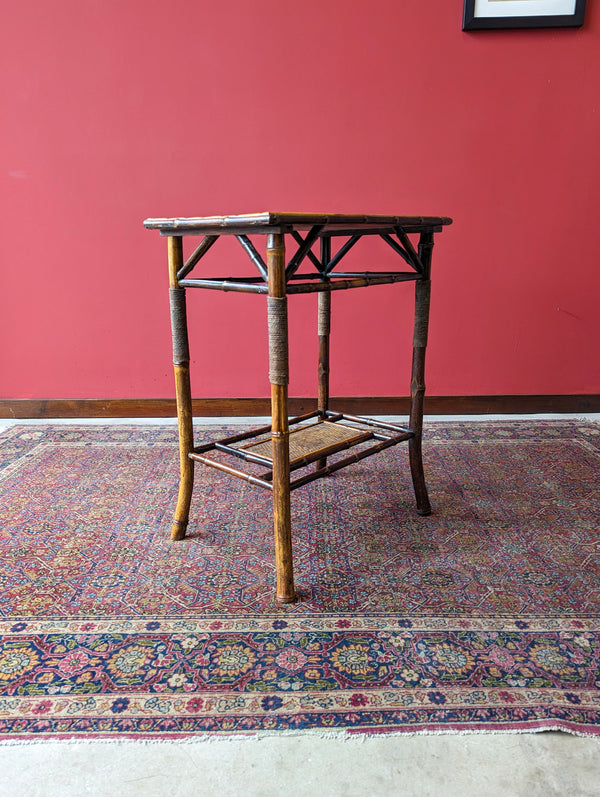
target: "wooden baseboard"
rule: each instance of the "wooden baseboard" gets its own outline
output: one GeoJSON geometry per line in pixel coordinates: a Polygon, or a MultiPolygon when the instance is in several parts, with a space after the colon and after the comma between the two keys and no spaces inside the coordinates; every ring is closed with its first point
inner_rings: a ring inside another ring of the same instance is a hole
{"type": "MultiPolygon", "coordinates": [[[[17,419],[152,417],[174,417],[176,413],[175,399],[141,399],[0,399],[0,418],[17,419]]],[[[511,414],[546,413],[600,413],[600,394],[561,395],[430,396],[425,398],[425,414],[436,415],[511,414]]],[[[199,398],[192,402],[195,417],[265,416],[270,414],[270,403],[268,398],[199,398]]],[[[377,415],[407,415],[409,410],[409,397],[340,397],[330,399],[331,408],[356,414],[377,415]]],[[[316,409],[316,399],[294,397],[289,400],[290,415],[297,415],[316,409]]]]}

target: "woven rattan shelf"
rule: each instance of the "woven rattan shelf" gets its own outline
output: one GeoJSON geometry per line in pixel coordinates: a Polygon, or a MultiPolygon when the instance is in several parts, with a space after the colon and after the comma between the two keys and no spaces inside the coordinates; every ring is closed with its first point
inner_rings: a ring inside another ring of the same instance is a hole
{"type": "Polygon", "coordinates": [[[295,599],[293,574],[290,493],[295,489],[406,440],[418,513],[425,515],[431,511],[424,476],[421,449],[425,359],[428,331],[431,262],[434,236],[452,221],[447,217],[265,212],[251,215],[148,219],[143,224],[167,237],[172,332],[179,435],[180,473],[179,493],[171,535],[176,541],[186,536],[196,463],[204,464],[272,491],[278,602],[288,603],[295,599]],[[186,308],[186,289],[205,289],[266,295],[269,347],[269,372],[272,424],[195,447],[189,369],[190,360],[186,308]],[[395,283],[415,283],[415,307],[410,416],[407,429],[329,410],[329,346],[332,292],[395,283]],[[318,293],[318,411],[296,418],[287,418],[289,374],[287,296],[302,293],[318,293]],[[230,277],[189,276],[223,235],[236,238],[255,269],[254,275],[230,277]],[[341,271],[337,266],[362,239],[381,238],[403,260],[402,270],[341,271]],[[201,236],[200,242],[184,257],[184,238],[201,236]],[[259,251],[255,240],[266,236],[266,259],[259,251]],[[286,240],[290,245],[291,257],[286,258],[286,240]]]}
{"type": "MultiPolygon", "coordinates": [[[[345,426],[327,421],[318,421],[309,425],[303,426],[291,431],[289,441],[290,467],[299,462],[312,461],[335,452],[341,448],[345,448],[373,437],[371,432],[361,432],[355,428],[345,426]]],[[[266,440],[248,444],[242,448],[251,449],[251,453],[257,454],[273,460],[272,445],[272,437],[266,440]]]]}

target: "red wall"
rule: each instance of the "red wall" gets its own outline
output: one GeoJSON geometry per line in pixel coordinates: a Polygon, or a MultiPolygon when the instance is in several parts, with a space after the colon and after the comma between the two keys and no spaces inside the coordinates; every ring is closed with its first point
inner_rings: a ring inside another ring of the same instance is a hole
{"type": "MultiPolygon", "coordinates": [[[[293,4],[262,0],[215,3],[204,0],[21,0],[3,7],[0,76],[5,123],[0,126],[1,236],[0,396],[12,398],[173,396],[168,320],[165,240],[141,227],[145,217],[290,210],[450,215],[456,222],[439,236],[434,256],[434,292],[427,382],[429,394],[600,393],[598,343],[600,339],[598,234],[600,111],[600,15],[592,2],[582,30],[462,33],[462,0],[429,2],[309,0],[293,4]]],[[[334,294],[333,394],[406,395],[412,291],[401,285],[334,294]]],[[[193,389],[196,396],[267,395],[264,300],[259,297],[198,292],[191,296],[193,389]]],[[[293,299],[292,395],[312,395],[316,381],[315,296],[293,299]]],[[[214,254],[212,272],[229,270],[227,245],[214,254]]],[[[389,255],[383,242],[366,266],[377,267],[389,255]]]]}

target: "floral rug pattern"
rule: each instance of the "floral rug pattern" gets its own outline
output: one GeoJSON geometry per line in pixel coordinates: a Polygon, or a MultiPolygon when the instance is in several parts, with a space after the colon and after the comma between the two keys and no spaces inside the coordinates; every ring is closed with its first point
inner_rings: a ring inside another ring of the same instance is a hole
{"type": "MultiPolygon", "coordinates": [[[[431,732],[559,729],[600,736],[600,428],[595,423],[547,422],[431,423],[423,447],[434,514],[424,519],[414,512],[406,448],[398,447],[296,492],[292,499],[295,569],[300,601],[288,607],[275,604],[270,497],[254,487],[199,467],[187,539],[177,543],[168,539],[177,486],[176,429],[163,426],[16,426],[0,435],[0,740],[40,738],[179,738],[197,734],[322,729],[352,732],[431,732]]],[[[223,435],[223,429],[198,427],[198,436],[223,435]]]]}

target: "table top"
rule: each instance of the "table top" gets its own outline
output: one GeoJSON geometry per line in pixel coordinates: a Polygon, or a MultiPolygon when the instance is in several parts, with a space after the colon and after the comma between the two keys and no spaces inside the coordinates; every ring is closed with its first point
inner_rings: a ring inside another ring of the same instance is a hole
{"type": "Polygon", "coordinates": [[[449,217],[425,216],[410,216],[279,212],[266,211],[261,213],[223,216],[180,218],[152,218],[144,220],[144,226],[148,229],[157,229],[164,235],[207,234],[211,235],[289,232],[320,227],[320,235],[373,231],[393,231],[399,227],[405,232],[417,232],[427,230],[439,230],[444,226],[453,223],[449,217]]]}

